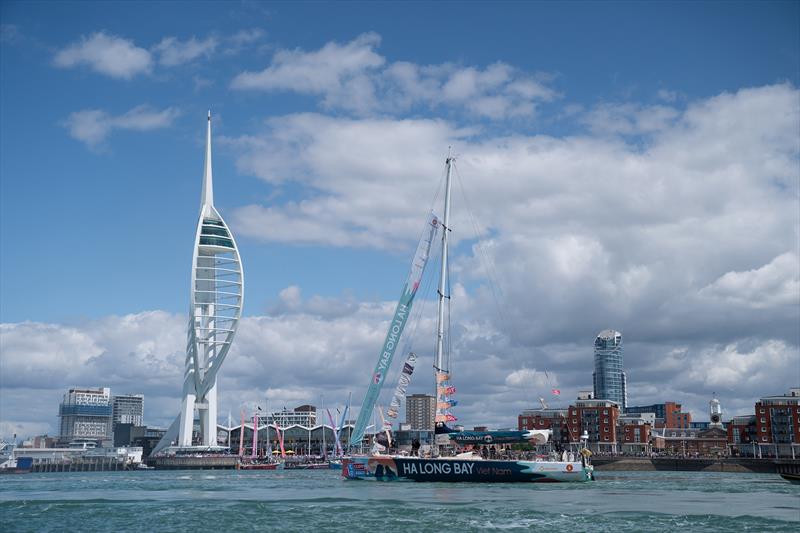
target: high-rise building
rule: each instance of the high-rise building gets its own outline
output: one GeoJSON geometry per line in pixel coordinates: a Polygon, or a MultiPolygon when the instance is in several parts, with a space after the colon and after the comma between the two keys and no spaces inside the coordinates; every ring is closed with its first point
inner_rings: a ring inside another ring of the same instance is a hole
{"type": "Polygon", "coordinates": [[[601,332],[595,339],[594,346],[595,371],[593,375],[594,389],[594,398],[600,400],[608,400],[616,402],[624,412],[627,403],[626,378],[623,366],[622,333],[609,329],[601,332]]]}
{"type": "Polygon", "coordinates": [[[144,396],[141,394],[127,394],[123,395],[113,395],[113,426],[112,428],[115,432],[117,424],[131,424],[135,426],[143,426],[143,408],[144,396]]]}
{"type": "Polygon", "coordinates": [[[232,234],[214,205],[213,191],[211,143],[211,115],[209,111],[208,117],[203,181],[192,262],[189,323],[181,411],[153,452],[157,453],[177,439],[177,445],[181,447],[192,446],[195,411],[199,414],[199,446],[217,446],[217,374],[228,353],[240,319],[244,292],[244,278],[239,252],[232,234]]]}
{"type": "Polygon", "coordinates": [[[110,441],[112,437],[112,410],[110,388],[71,388],[64,396],[63,401],[59,407],[60,426],[59,439],[60,444],[66,444],[76,439],[86,439],[110,441]]]}
{"type": "Polygon", "coordinates": [[[410,430],[425,430],[430,431],[434,429],[434,423],[436,412],[436,400],[434,396],[425,394],[414,394],[406,396],[406,423],[410,425],[410,430]]]}

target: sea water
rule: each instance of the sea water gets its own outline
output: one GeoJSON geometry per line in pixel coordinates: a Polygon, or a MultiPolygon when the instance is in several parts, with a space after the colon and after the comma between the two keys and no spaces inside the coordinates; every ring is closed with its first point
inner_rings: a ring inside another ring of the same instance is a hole
{"type": "Polygon", "coordinates": [[[776,475],[690,472],[596,472],[596,482],[553,484],[499,484],[380,482],[341,479],[339,471],[277,471],[152,471],[31,474],[0,476],[0,530],[11,532],[112,531],[304,531],[372,531],[378,533],[401,531],[480,531],[485,530],[588,531],[800,531],[800,485],[791,485],[776,475]]]}

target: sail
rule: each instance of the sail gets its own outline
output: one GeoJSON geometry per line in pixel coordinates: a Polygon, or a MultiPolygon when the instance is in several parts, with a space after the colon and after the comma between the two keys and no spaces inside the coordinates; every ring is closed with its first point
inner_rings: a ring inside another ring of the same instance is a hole
{"type": "Polygon", "coordinates": [[[426,229],[418,245],[412,265],[385,339],[366,394],[354,429],[350,441],[351,446],[361,442],[368,422],[375,406],[398,343],[411,310],[414,297],[420,284],[429,255],[431,244],[439,225],[438,218],[432,214],[428,217],[426,229]]]}

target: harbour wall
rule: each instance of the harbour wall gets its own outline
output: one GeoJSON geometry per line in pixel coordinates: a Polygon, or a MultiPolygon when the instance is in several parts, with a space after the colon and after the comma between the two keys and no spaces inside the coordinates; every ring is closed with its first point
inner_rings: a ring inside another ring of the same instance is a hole
{"type": "Polygon", "coordinates": [[[721,472],[760,473],[800,473],[800,460],[784,459],[786,460],[764,459],[729,458],[668,458],[598,457],[592,457],[592,463],[597,471],[698,471],[721,472]]]}

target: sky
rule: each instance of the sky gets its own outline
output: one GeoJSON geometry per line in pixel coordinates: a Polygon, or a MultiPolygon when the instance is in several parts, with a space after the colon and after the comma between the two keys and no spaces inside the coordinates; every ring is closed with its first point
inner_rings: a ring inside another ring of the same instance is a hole
{"type": "MultiPolygon", "coordinates": [[[[756,399],[800,386],[800,5],[796,2],[435,2],[6,2],[0,12],[0,436],[58,433],[57,406],[69,386],[110,387],[114,393],[145,393],[145,423],[166,427],[179,412],[193,241],[199,209],[206,113],[212,110],[215,204],[237,238],[245,274],[245,304],[240,327],[219,378],[220,422],[254,406],[343,405],[349,396],[360,406],[427,214],[442,209],[441,183],[448,149],[456,156],[451,228],[451,369],[459,405],[452,411],[465,426],[515,427],[518,412],[541,405],[564,406],[592,385],[594,337],[607,327],[622,331],[630,406],[677,401],[698,420],[707,420],[708,401],[716,394],[727,416],[751,413],[756,399]]],[[[433,392],[436,264],[433,256],[405,341],[421,356],[408,393],[433,392]]],[[[401,365],[395,364],[380,401],[387,406],[401,365]]]]}

